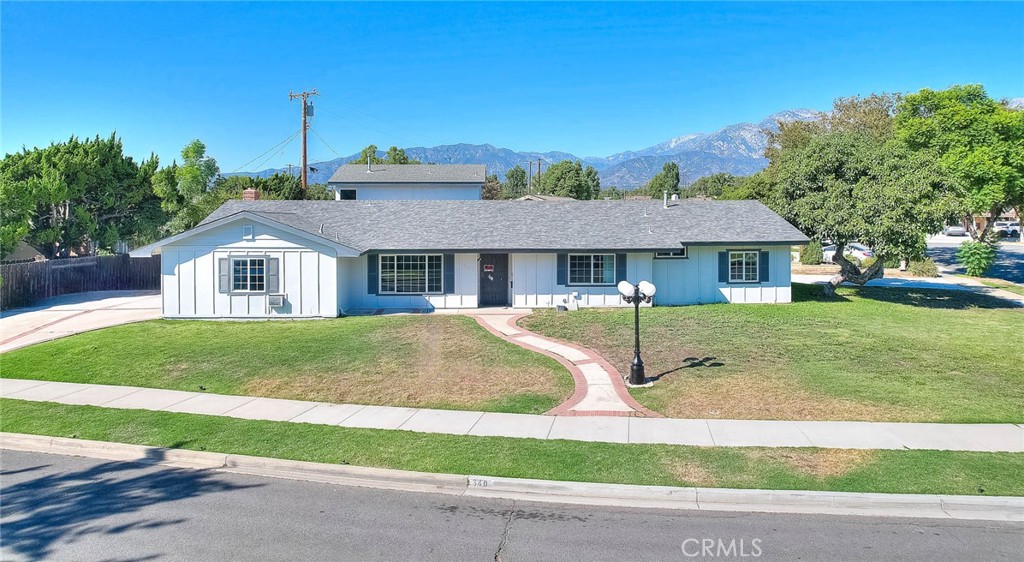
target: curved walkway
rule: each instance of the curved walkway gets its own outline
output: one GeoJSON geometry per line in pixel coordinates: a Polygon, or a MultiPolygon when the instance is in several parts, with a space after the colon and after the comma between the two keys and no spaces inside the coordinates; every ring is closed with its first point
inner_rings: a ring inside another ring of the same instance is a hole
{"type": "Polygon", "coordinates": [[[582,417],[497,413],[324,403],[121,386],[53,382],[17,379],[0,379],[0,397],[20,400],[210,415],[247,419],[474,436],[490,436],[617,443],[634,443],[734,447],[809,447],[855,449],[916,449],[1003,452],[1024,452],[1024,428],[1014,424],[963,424],[736,420],[647,418],[612,415],[582,417]]]}
{"type": "Polygon", "coordinates": [[[626,416],[661,417],[656,413],[649,410],[635,401],[629,393],[622,377],[616,369],[595,351],[534,333],[518,326],[516,322],[527,314],[477,314],[473,315],[480,325],[496,336],[524,348],[552,357],[568,369],[573,376],[575,387],[573,395],[565,402],[548,412],[549,415],[573,416],[626,416]]]}

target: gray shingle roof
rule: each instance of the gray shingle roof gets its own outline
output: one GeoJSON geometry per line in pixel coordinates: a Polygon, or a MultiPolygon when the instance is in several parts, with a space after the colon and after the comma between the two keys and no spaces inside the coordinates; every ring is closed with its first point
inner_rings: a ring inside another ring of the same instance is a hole
{"type": "Polygon", "coordinates": [[[580,201],[536,203],[513,201],[459,200],[401,201],[248,201],[230,200],[204,220],[203,224],[245,211],[250,212],[359,251],[392,250],[468,251],[472,250],[515,251],[592,250],[666,250],[685,245],[734,244],[803,244],[809,239],[778,215],[757,201],[723,201],[685,200],[674,202],[666,210],[660,201],[580,201]]]}
{"type": "Polygon", "coordinates": [[[368,172],[366,164],[347,164],[339,167],[329,179],[329,183],[355,183],[359,184],[388,183],[473,183],[484,184],[486,177],[486,167],[482,164],[460,164],[454,165],[436,164],[372,165],[372,171],[368,172]]]}

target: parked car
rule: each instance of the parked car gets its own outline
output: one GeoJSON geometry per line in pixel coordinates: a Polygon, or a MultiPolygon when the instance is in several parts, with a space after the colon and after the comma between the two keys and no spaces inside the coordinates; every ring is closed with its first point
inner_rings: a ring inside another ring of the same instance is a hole
{"type": "Polygon", "coordinates": [[[949,225],[944,230],[944,234],[951,236],[967,236],[967,231],[963,226],[955,225],[949,225]]]}
{"type": "MultiPolygon", "coordinates": [[[[852,256],[861,261],[874,256],[873,250],[859,243],[851,243],[846,245],[844,254],[848,257],[852,256]]],[[[823,260],[824,263],[831,263],[836,250],[836,245],[832,244],[822,248],[823,260]]]]}
{"type": "Polygon", "coordinates": [[[1006,237],[1016,237],[1020,235],[1021,225],[1019,221],[996,221],[993,225],[993,231],[997,236],[1006,237]]]}

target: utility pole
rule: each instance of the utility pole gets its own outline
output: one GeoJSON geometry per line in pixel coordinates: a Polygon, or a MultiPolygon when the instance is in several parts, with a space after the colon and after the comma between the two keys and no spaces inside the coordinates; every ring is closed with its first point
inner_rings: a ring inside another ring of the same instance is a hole
{"type": "Polygon", "coordinates": [[[528,185],[528,193],[532,193],[533,166],[533,160],[528,161],[529,166],[528,185]]]}
{"type": "Polygon", "coordinates": [[[301,145],[301,174],[300,172],[302,198],[306,199],[308,166],[307,159],[307,135],[308,125],[307,118],[312,115],[312,105],[306,101],[311,96],[315,96],[319,95],[314,87],[311,91],[305,91],[296,94],[289,91],[289,100],[300,98],[302,102],[301,121],[302,119],[301,134],[302,138],[301,145]]]}

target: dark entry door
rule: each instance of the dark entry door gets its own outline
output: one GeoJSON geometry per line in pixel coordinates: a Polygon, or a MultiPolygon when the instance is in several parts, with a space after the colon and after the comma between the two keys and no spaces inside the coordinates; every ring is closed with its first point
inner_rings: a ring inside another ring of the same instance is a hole
{"type": "Polygon", "coordinates": [[[480,285],[479,306],[508,306],[508,254],[481,254],[479,270],[480,276],[480,285]]]}

